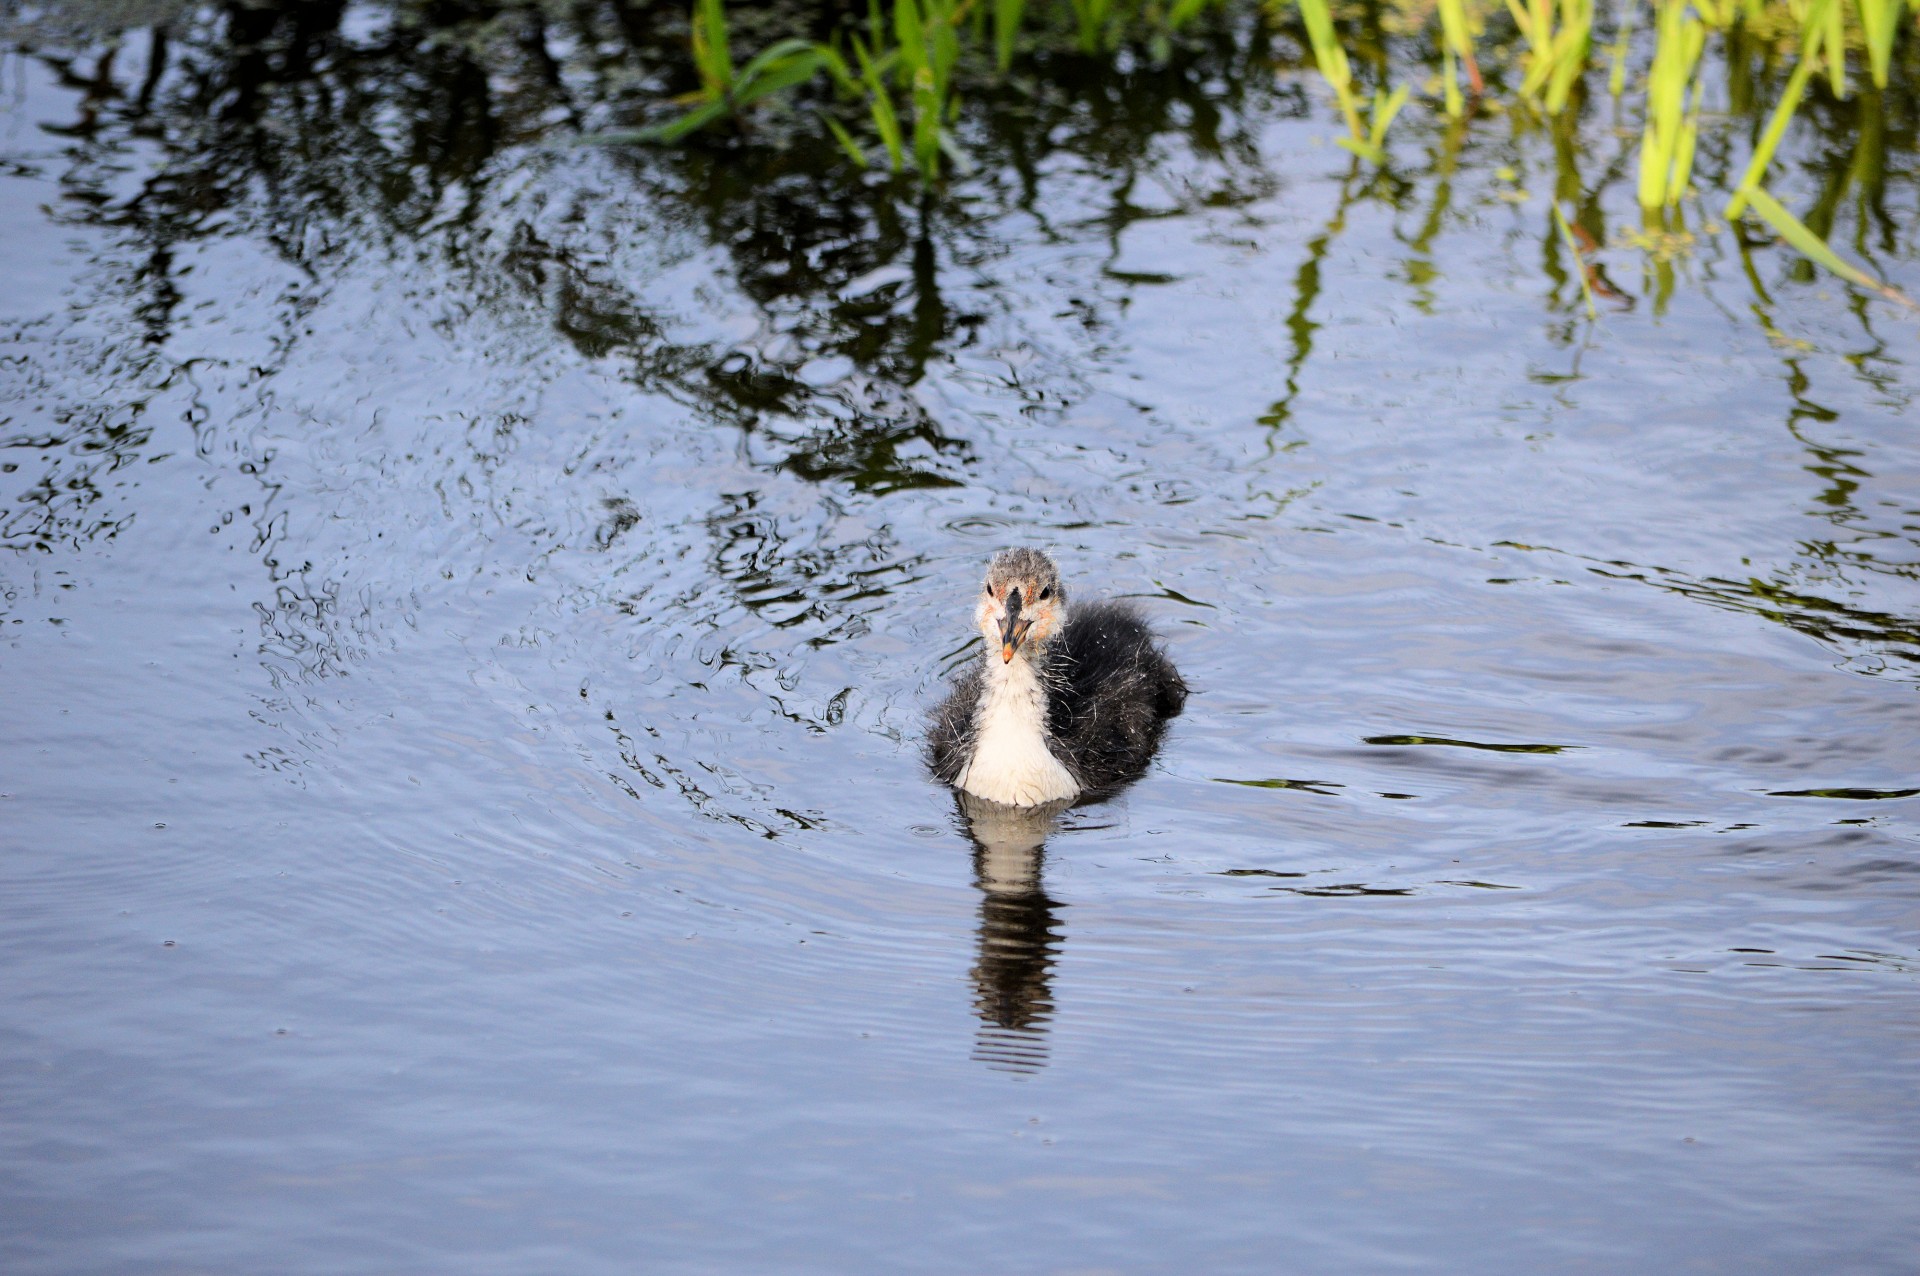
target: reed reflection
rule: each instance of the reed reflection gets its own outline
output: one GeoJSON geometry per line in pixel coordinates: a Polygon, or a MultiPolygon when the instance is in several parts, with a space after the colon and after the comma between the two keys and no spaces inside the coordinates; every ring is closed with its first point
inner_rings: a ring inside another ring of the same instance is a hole
{"type": "Polygon", "coordinates": [[[1055,911],[1060,907],[1043,888],[1044,845],[1067,801],[1029,808],[1009,807],[957,791],[958,805],[974,844],[975,883],[981,891],[977,958],[971,974],[975,990],[975,1009],[980,1021],[972,1057],[998,1070],[1031,1074],[1047,1064],[1046,1031],[1054,1009],[1049,976],[1063,936],[1055,911]]]}

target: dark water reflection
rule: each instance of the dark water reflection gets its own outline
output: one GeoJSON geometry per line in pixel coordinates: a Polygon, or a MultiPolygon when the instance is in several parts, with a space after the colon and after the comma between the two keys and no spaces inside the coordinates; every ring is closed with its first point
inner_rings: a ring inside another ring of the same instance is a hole
{"type": "Polygon", "coordinates": [[[982,1024],[973,1057],[1012,1072],[1031,1072],[1045,1065],[1045,1029],[1054,1011],[1049,978],[1064,932],[1057,915],[1060,905],[1046,894],[1043,877],[1045,844],[1066,804],[1062,802],[1029,809],[1010,808],[959,792],[956,800],[974,846],[974,876],[981,893],[977,960],[972,972],[977,991],[975,1008],[982,1024]]]}
{"type": "MultiPolygon", "coordinates": [[[[929,196],[839,167],[803,114],[671,153],[574,145],[686,87],[680,12],[647,6],[311,5],[61,9],[17,36],[0,84],[0,695],[10,726],[0,750],[0,1252],[7,1270],[712,1270],[1903,1271],[1920,1245],[1915,990],[1920,960],[1920,475],[1911,318],[1699,216],[1631,241],[1634,149],[1596,93],[1564,127],[1495,115],[1456,127],[1410,111],[1381,172],[1349,165],[1287,39],[1226,20],[1162,57],[1046,66],[963,126],[976,171],[929,196]],[[1027,817],[960,807],[919,772],[920,714],[968,651],[965,614],[984,554],[1016,539],[1054,546],[1079,589],[1143,599],[1196,692],[1153,773],[1114,803],[1027,817]],[[1604,318],[1590,324],[1547,204],[1557,196],[1601,249],[1604,318]]],[[[1816,90],[1776,180],[1810,224],[1916,294],[1916,97],[1901,87],[1840,102],[1816,90]]],[[[1769,103],[1785,70],[1738,40],[1710,54],[1730,112],[1769,103]]],[[[1716,134],[1702,146],[1701,188],[1722,189],[1745,157],[1716,134]]]]}

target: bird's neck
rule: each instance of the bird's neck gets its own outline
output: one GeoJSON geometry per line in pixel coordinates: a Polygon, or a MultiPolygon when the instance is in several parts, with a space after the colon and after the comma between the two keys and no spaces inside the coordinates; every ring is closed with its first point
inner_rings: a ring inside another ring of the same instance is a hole
{"type": "Polygon", "coordinates": [[[1048,694],[1036,665],[1023,655],[1010,662],[1000,662],[989,652],[984,686],[977,710],[974,754],[959,787],[988,800],[1016,806],[1031,806],[1074,796],[1080,787],[1048,747],[1048,694]]]}

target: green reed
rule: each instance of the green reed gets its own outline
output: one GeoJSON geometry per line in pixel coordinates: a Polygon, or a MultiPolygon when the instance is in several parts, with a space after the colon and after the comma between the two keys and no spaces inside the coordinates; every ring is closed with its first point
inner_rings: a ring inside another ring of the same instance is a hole
{"type": "Polygon", "coordinates": [[[1090,54],[1101,52],[1107,47],[1109,33],[1113,24],[1115,6],[1113,0],[1068,0],[1077,24],[1079,51],[1090,54]]]}
{"type": "Polygon", "coordinates": [[[941,151],[955,151],[947,137],[945,125],[952,105],[952,73],[960,51],[955,27],[960,17],[953,0],[895,0],[895,29],[900,54],[899,73],[912,105],[912,139],[916,168],[927,181],[937,176],[941,151]]]}
{"type": "Polygon", "coordinates": [[[1571,227],[1557,200],[1552,205],[1553,217],[1564,244],[1574,263],[1584,301],[1585,310],[1589,320],[1597,319],[1598,314],[1588,264],[1571,227]]]}
{"type": "Polygon", "coordinates": [[[1622,5],[1622,16],[1617,26],[1615,42],[1608,49],[1610,64],[1608,79],[1608,92],[1617,104],[1625,90],[1628,57],[1635,13],[1637,5],[1631,0],[1622,5]]]}
{"type": "Polygon", "coordinates": [[[1025,15],[1025,0],[993,0],[992,17],[996,68],[1003,74],[1010,69],[1020,28],[1025,15]]]}
{"type": "MultiPolygon", "coordinates": [[[[961,81],[1001,94],[1024,50],[1104,55],[1125,42],[1158,60],[1208,10],[1249,0],[922,0],[869,0],[864,21],[845,22],[829,43],[782,39],[736,67],[723,0],[693,0],[688,41],[698,89],[675,100],[685,112],[652,128],[598,136],[598,140],[679,141],[698,130],[730,121],[744,130],[752,108],[825,73],[840,100],[813,109],[851,164],[865,169],[875,141],[894,174],[913,169],[924,185],[964,158],[954,136],[961,81]]],[[[1644,74],[1636,193],[1652,227],[1690,198],[1702,123],[1708,41],[1787,28],[1797,33],[1798,55],[1725,212],[1731,221],[1751,209],[1808,259],[1862,286],[1889,291],[1846,263],[1764,188],[1765,176],[1816,76],[1823,73],[1835,98],[1848,94],[1849,38],[1876,90],[1887,88],[1899,40],[1915,38],[1907,19],[1920,0],[1650,0],[1652,58],[1644,74]]],[[[1632,43],[1640,0],[1622,0],[1606,46],[1595,48],[1595,0],[1502,0],[1519,41],[1510,84],[1533,115],[1567,121],[1587,72],[1599,63],[1615,103],[1631,103],[1632,43]]],[[[1345,131],[1336,144],[1370,164],[1387,165],[1386,135],[1408,101],[1409,87],[1383,85],[1364,95],[1336,21],[1335,0],[1257,0],[1270,22],[1298,20],[1319,77],[1329,87],[1345,131]]],[[[1431,19],[1441,61],[1441,110],[1462,129],[1488,91],[1481,60],[1507,58],[1505,37],[1484,35],[1480,21],[1486,0],[1388,0],[1405,15],[1399,27],[1371,26],[1381,40],[1431,19]]]]}
{"type": "Polygon", "coordinates": [[[1166,12],[1165,23],[1169,30],[1176,33],[1188,26],[1201,12],[1210,7],[1219,4],[1222,0],[1174,0],[1166,12]]]}
{"type": "Polygon", "coordinates": [[[1873,278],[1863,270],[1839,257],[1827,243],[1763,189],[1755,188],[1746,194],[1754,210],[1770,223],[1786,242],[1809,259],[1836,275],[1912,309],[1916,304],[1898,290],[1873,278]]]}
{"type": "Polygon", "coordinates": [[[1867,55],[1871,82],[1879,89],[1887,88],[1893,42],[1901,23],[1903,0],[1856,0],[1856,7],[1867,55]]]}
{"type": "Polygon", "coordinates": [[[1336,143],[1358,157],[1379,164],[1384,158],[1384,139],[1388,128],[1407,100],[1409,91],[1405,84],[1390,93],[1381,88],[1375,91],[1363,126],[1359,96],[1355,91],[1350,62],[1335,32],[1328,0],[1296,0],[1319,72],[1332,89],[1348,128],[1348,136],[1336,139],[1336,143]]]}
{"type": "Polygon", "coordinates": [[[1472,96],[1477,100],[1485,91],[1484,81],[1478,64],[1473,41],[1478,29],[1469,14],[1464,0],[1438,0],[1438,10],[1442,26],[1443,84],[1446,113],[1452,118],[1461,118],[1464,113],[1464,102],[1459,89],[1457,67],[1465,68],[1472,96]]]}
{"type": "Polygon", "coordinates": [[[1827,53],[1830,86],[1835,97],[1844,99],[1847,95],[1844,8],[1840,0],[1825,6],[1826,25],[1822,40],[1827,53]]]}
{"type": "Polygon", "coordinates": [[[1557,114],[1565,108],[1572,89],[1584,70],[1590,49],[1593,17],[1593,0],[1525,0],[1506,0],[1507,8],[1529,47],[1521,93],[1538,98],[1548,114],[1557,114]]]}
{"type": "Polygon", "coordinates": [[[1639,201],[1644,209],[1676,206],[1687,190],[1697,141],[1703,86],[1698,83],[1696,73],[1705,42],[1705,24],[1688,12],[1692,0],[1660,0],[1656,31],[1656,53],[1649,73],[1638,188],[1639,201]]]}
{"type": "MultiPolygon", "coordinates": [[[[889,159],[890,169],[897,174],[905,168],[906,150],[904,136],[883,67],[890,67],[896,56],[885,51],[885,31],[876,7],[869,28],[872,46],[856,32],[848,37],[861,73],[858,80],[844,85],[855,97],[864,94],[870,119],[889,159]]],[[[821,112],[836,138],[859,167],[867,167],[864,151],[847,130],[829,115],[821,112]]]]}
{"type": "Polygon", "coordinates": [[[721,0],[696,0],[690,22],[690,47],[700,88],[678,100],[694,108],[674,121],[630,135],[635,139],[672,142],[723,118],[736,118],[742,109],[814,78],[823,69],[833,69],[839,56],[830,48],[800,39],[780,40],[757,54],[743,67],[736,68],[731,57],[728,25],[721,0]]]}
{"type": "Polygon", "coordinates": [[[1736,219],[1750,206],[1796,251],[1839,277],[1876,292],[1912,309],[1914,303],[1898,290],[1879,281],[1835,253],[1825,241],[1766,190],[1762,183],[1771,160],[1793,117],[1819,64],[1824,45],[1830,79],[1836,94],[1844,90],[1844,27],[1837,26],[1835,16],[1841,13],[1841,0],[1810,0],[1801,27],[1799,60],[1725,212],[1730,221],[1736,219]]]}
{"type": "Polygon", "coordinates": [[[1839,7],[1835,0],[1810,0],[1802,27],[1800,56],[1727,208],[1726,215],[1730,220],[1739,217],[1753,191],[1758,189],[1773,156],[1788,127],[1817,68],[1820,47],[1828,32],[1827,13],[1839,7]]]}

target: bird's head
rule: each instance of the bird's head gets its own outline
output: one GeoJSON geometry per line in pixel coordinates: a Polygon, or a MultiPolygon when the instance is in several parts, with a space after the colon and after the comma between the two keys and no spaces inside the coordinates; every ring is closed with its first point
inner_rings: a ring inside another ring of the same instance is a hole
{"type": "Polygon", "coordinates": [[[976,621],[988,645],[990,664],[996,652],[1001,664],[1009,664],[1018,656],[1031,658],[1041,652],[1059,631],[1066,617],[1066,595],[1056,566],[1047,555],[1037,550],[1022,548],[1001,551],[990,564],[976,610],[976,621]]]}

